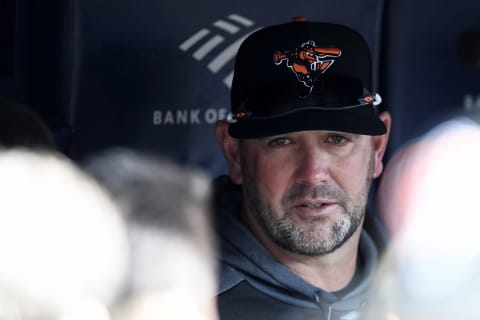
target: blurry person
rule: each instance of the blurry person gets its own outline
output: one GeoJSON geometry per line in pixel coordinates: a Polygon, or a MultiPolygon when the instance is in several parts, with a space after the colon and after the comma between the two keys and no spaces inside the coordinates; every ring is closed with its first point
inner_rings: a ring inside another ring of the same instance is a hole
{"type": "Polygon", "coordinates": [[[128,238],[121,214],[106,192],[90,177],[83,173],[71,162],[61,155],[22,149],[0,150],[0,193],[2,198],[0,204],[0,319],[17,320],[70,319],[109,320],[108,307],[114,303],[122,289],[127,271],[128,255],[128,238]]]}
{"type": "Polygon", "coordinates": [[[365,320],[383,319],[388,320],[413,320],[480,319],[480,280],[478,276],[480,268],[480,233],[478,229],[480,222],[478,194],[480,179],[480,128],[477,123],[466,117],[458,117],[442,123],[425,135],[399,152],[387,166],[384,178],[380,184],[379,202],[382,214],[388,214],[386,221],[390,221],[390,228],[394,230],[391,244],[381,262],[370,296],[371,302],[364,315],[365,320]],[[399,225],[394,225],[395,218],[399,225]]]}
{"type": "Polygon", "coordinates": [[[42,118],[32,109],[27,105],[12,101],[0,99],[0,147],[4,148],[21,147],[33,149],[57,150],[57,146],[52,133],[42,118]]]}
{"type": "Polygon", "coordinates": [[[215,295],[217,286],[215,263],[215,247],[210,218],[210,199],[209,180],[202,172],[183,168],[167,160],[125,149],[114,149],[98,155],[87,163],[86,170],[96,177],[111,193],[113,198],[119,205],[126,218],[131,246],[130,275],[126,288],[127,293],[119,305],[115,316],[122,320],[179,319],[217,319],[215,295]]]}
{"type": "Polygon", "coordinates": [[[411,185],[404,185],[400,186],[399,182],[405,173],[405,169],[411,166],[413,159],[412,155],[416,154],[421,147],[421,140],[418,140],[409,142],[401,148],[390,158],[382,176],[378,187],[376,200],[381,217],[386,227],[388,234],[392,236],[399,232],[410,212],[401,207],[405,204],[403,200],[406,193],[411,192],[411,185]]]}

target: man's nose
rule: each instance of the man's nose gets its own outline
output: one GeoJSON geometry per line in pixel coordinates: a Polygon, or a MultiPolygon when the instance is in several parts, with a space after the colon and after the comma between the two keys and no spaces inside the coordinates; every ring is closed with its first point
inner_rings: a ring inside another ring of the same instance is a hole
{"type": "Polygon", "coordinates": [[[309,146],[303,148],[299,153],[299,160],[297,164],[296,176],[297,182],[306,184],[315,185],[328,181],[330,177],[330,173],[331,159],[327,152],[321,148],[317,146],[309,146]]]}

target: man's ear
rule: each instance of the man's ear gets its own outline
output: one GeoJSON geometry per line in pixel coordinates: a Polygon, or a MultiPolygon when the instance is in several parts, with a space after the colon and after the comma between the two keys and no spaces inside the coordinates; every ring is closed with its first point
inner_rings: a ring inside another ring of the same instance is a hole
{"type": "Polygon", "coordinates": [[[216,137],[217,141],[221,148],[225,157],[229,167],[229,175],[232,181],[236,184],[241,184],[242,182],[241,165],[239,147],[239,140],[234,138],[229,135],[228,131],[229,123],[225,121],[221,120],[216,123],[216,137]]]}
{"type": "Polygon", "coordinates": [[[389,113],[385,111],[385,112],[380,112],[378,116],[382,122],[383,121],[385,125],[387,130],[384,135],[376,136],[373,137],[374,146],[375,154],[375,165],[373,174],[373,178],[379,177],[383,170],[383,164],[382,160],[385,153],[389,138],[391,127],[391,117],[389,113]]]}

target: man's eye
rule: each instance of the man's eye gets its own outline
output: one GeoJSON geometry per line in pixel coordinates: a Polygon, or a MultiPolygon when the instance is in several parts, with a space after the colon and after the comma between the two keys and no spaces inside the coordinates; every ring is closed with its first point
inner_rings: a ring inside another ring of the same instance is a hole
{"type": "Polygon", "coordinates": [[[273,147],[277,147],[289,144],[290,142],[290,140],[286,138],[277,138],[268,142],[269,145],[273,147]]]}
{"type": "Polygon", "coordinates": [[[334,144],[340,144],[345,143],[349,140],[345,137],[340,135],[333,135],[329,136],[329,142],[330,142],[334,144]]]}

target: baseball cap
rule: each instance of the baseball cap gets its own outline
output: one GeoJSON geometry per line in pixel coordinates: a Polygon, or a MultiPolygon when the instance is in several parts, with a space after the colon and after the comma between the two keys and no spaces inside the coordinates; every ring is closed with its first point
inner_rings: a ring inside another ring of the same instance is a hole
{"type": "Polygon", "coordinates": [[[237,53],[231,92],[231,105],[232,117],[228,132],[232,137],[242,139],[257,138],[307,130],[327,130],[369,135],[382,135],[387,131],[384,123],[378,118],[376,107],[381,101],[380,96],[372,92],[372,65],[368,45],[361,35],[349,27],[331,23],[300,21],[295,21],[263,28],[248,36],[241,45],[237,53]]]}

